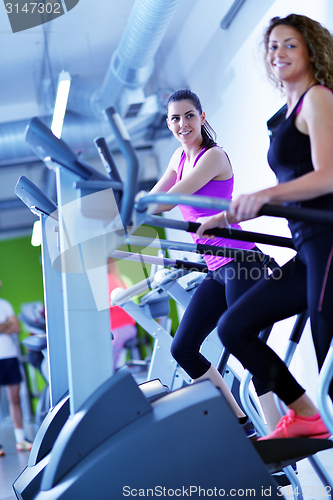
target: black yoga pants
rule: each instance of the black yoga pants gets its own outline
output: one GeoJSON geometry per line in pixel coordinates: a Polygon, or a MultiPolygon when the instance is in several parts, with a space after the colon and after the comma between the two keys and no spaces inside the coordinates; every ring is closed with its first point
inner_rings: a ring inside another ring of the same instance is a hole
{"type": "Polygon", "coordinates": [[[171,350],[172,355],[183,369],[194,379],[198,378],[206,373],[211,364],[200,352],[200,348],[204,340],[217,325],[219,319],[229,306],[252,287],[267,276],[267,268],[261,262],[250,262],[245,260],[244,262],[238,262],[232,261],[215,271],[210,271],[198,287],[185,311],[172,343],[171,350]]]}
{"type": "MultiPolygon", "coordinates": [[[[258,337],[258,332],[276,322],[299,313],[308,309],[310,316],[312,335],[318,363],[319,371],[322,365],[330,345],[333,333],[333,309],[332,305],[333,291],[333,274],[332,263],[333,241],[333,231],[327,231],[305,241],[298,252],[297,256],[271,275],[268,280],[262,280],[238,300],[221,318],[218,325],[218,332],[222,342],[231,353],[257,378],[267,387],[274,392],[287,404],[292,403],[304,393],[304,389],[300,386],[288,370],[284,362],[264,343],[258,337]]],[[[331,383],[329,394],[333,396],[333,384],[331,383]]]]}

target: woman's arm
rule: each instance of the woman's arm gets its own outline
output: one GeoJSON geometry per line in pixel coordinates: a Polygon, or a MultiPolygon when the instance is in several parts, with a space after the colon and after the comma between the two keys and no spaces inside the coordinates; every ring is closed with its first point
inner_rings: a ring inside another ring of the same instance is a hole
{"type": "MultiPolygon", "coordinates": [[[[194,168],[177,183],[167,190],[168,193],[173,194],[193,194],[208,183],[211,179],[218,178],[218,180],[229,179],[232,175],[232,171],[230,163],[224,151],[218,147],[214,147],[205,152],[204,154],[197,162],[194,168]]],[[[167,211],[172,209],[175,205],[162,204],[158,206],[158,211],[167,211]]],[[[155,189],[156,185],[153,192],[157,192],[155,189]]]]}
{"type": "Polygon", "coordinates": [[[208,235],[204,233],[209,229],[214,228],[225,228],[230,224],[234,222],[230,214],[225,210],[224,211],[212,216],[203,217],[197,218],[197,222],[201,224],[196,233],[200,238],[206,238],[215,239],[215,235],[208,235]]]}
{"type": "MultiPolygon", "coordinates": [[[[333,192],[333,94],[327,89],[320,86],[314,86],[305,96],[302,107],[295,124],[301,132],[308,134],[310,138],[312,162],[315,170],[294,180],[266,189],[253,193],[240,196],[231,202],[228,212],[226,212],[228,224],[248,220],[257,216],[263,205],[268,204],[281,204],[285,202],[302,201],[315,198],[333,192]]],[[[201,218],[202,226],[198,229],[197,233],[201,238],[207,229],[215,227],[226,227],[224,212],[209,218],[201,218]]]]}
{"type": "Polygon", "coordinates": [[[315,86],[305,96],[302,108],[296,121],[297,128],[303,133],[308,133],[310,138],[312,162],[315,170],[294,180],[254,193],[240,196],[230,204],[230,213],[238,221],[247,220],[256,216],[263,205],[268,203],[273,204],[281,204],[285,202],[302,201],[312,199],[333,192],[333,94],[327,89],[320,86],[315,86]]]}

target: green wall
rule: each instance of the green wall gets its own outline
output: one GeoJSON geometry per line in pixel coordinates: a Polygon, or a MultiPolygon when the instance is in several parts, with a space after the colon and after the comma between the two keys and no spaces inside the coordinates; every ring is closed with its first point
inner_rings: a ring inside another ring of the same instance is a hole
{"type": "Polygon", "coordinates": [[[1,297],[9,301],[12,305],[16,314],[20,313],[21,304],[28,302],[40,301],[43,302],[43,294],[42,271],[40,256],[40,247],[33,247],[31,244],[31,236],[7,240],[0,240],[0,279],[2,282],[1,297]]]}
{"type": "MultiPolygon", "coordinates": [[[[0,240],[0,279],[2,283],[0,294],[1,297],[9,301],[12,305],[16,315],[20,312],[22,303],[33,302],[38,301],[43,303],[43,293],[42,270],[40,255],[40,247],[33,247],[31,244],[31,236],[7,240],[0,240]]],[[[42,390],[45,385],[44,380],[35,369],[35,377],[38,390],[42,390]]],[[[35,396],[32,400],[32,409],[35,410],[37,402],[37,398],[35,396]]],[[[22,327],[20,338],[23,339],[28,334],[22,327]]],[[[23,346],[23,352],[27,352],[25,348],[23,346]]],[[[29,374],[27,374],[29,381],[29,374]]]]}

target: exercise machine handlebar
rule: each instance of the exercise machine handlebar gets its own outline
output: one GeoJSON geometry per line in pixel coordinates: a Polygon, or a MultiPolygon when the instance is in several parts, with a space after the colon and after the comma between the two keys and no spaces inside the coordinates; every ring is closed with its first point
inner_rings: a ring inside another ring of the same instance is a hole
{"type": "Polygon", "coordinates": [[[158,266],[171,267],[178,269],[188,270],[190,271],[207,272],[208,270],[207,266],[205,263],[176,259],[170,259],[163,257],[150,255],[146,255],[115,250],[111,255],[114,258],[121,260],[127,260],[142,263],[142,259],[146,263],[158,265],[158,266]]]}
{"type": "Polygon", "coordinates": [[[223,257],[235,259],[235,261],[242,262],[248,259],[252,261],[260,262],[272,268],[279,267],[273,258],[257,250],[251,250],[229,247],[194,243],[170,241],[158,241],[148,238],[129,236],[128,243],[137,246],[150,246],[153,248],[160,248],[172,250],[184,251],[197,253],[205,255],[215,255],[219,257],[223,257]]]}
{"type": "Polygon", "coordinates": [[[144,292],[150,288],[153,282],[153,279],[148,278],[139,282],[128,289],[124,289],[120,287],[116,288],[112,291],[110,296],[111,298],[111,306],[120,305],[130,300],[134,296],[144,292]]]}
{"type": "Polygon", "coordinates": [[[40,214],[50,216],[57,210],[57,205],[44,193],[32,182],[25,176],[21,176],[18,181],[15,187],[14,192],[32,212],[39,216],[40,214]]]}
{"type": "Polygon", "coordinates": [[[102,162],[105,168],[108,173],[110,180],[122,183],[122,180],[119,173],[112,156],[108,148],[106,141],[104,137],[99,137],[94,139],[94,142],[102,162]]]}
{"type": "MultiPolygon", "coordinates": [[[[116,305],[120,306],[128,301],[137,295],[146,291],[150,288],[155,288],[175,280],[185,275],[187,271],[207,272],[207,268],[204,264],[192,262],[188,262],[179,260],[171,261],[167,262],[167,258],[164,265],[173,267],[166,274],[164,269],[162,269],[153,276],[149,278],[145,279],[138,283],[127,289],[124,289],[120,287],[115,289],[111,292],[111,307],[116,305]]],[[[127,257],[118,253],[123,254],[125,252],[116,252],[112,255],[117,258],[120,257],[123,259],[136,261],[135,256],[130,254],[127,257]]],[[[151,256],[143,256],[147,262],[151,256]]],[[[151,260],[151,264],[155,261],[151,260]]]]}
{"type": "Polygon", "coordinates": [[[134,200],[138,190],[138,184],[139,164],[137,156],[133,147],[130,141],[130,137],[120,116],[112,106],[104,111],[105,112],[116,138],[120,150],[125,158],[127,166],[127,173],[124,185],[120,214],[124,227],[128,226],[130,224],[133,210],[134,200]]]}
{"type": "Polygon", "coordinates": [[[36,117],[31,120],[26,129],[25,139],[31,148],[40,159],[45,162],[51,160],[66,168],[74,173],[79,175],[82,179],[89,180],[108,180],[108,177],[96,170],[86,163],[81,160],[77,156],[62,139],[58,139],[44,123],[38,118],[36,117]]]}
{"type": "MultiPolygon", "coordinates": [[[[230,228],[231,229],[223,228],[208,229],[207,234],[214,234],[215,236],[242,241],[247,241],[270,245],[290,248],[295,249],[294,244],[291,238],[276,236],[230,228]]],[[[145,223],[153,226],[170,228],[182,230],[186,232],[195,233],[200,226],[200,223],[185,221],[174,220],[157,216],[147,216],[145,219],[145,223]]]]}
{"type": "Polygon", "coordinates": [[[263,215],[268,216],[278,217],[303,221],[310,222],[314,222],[322,224],[333,225],[333,211],[313,209],[300,207],[298,208],[282,206],[274,205],[264,205],[259,212],[259,216],[263,215]]]}
{"type": "Polygon", "coordinates": [[[103,181],[105,189],[111,188],[116,189],[123,190],[123,195],[120,210],[120,216],[125,227],[130,224],[133,207],[134,199],[137,189],[138,167],[138,161],[126,130],[119,115],[111,108],[106,111],[120,148],[126,160],[128,169],[125,183],[110,181],[109,177],[91,167],[91,166],[79,159],[63,140],[57,138],[45,124],[40,119],[36,117],[31,120],[26,130],[26,141],[38,157],[46,163],[52,161],[78,175],[82,180],[89,181],[103,181]]]}
{"type": "Polygon", "coordinates": [[[229,200],[225,200],[218,198],[212,198],[201,196],[182,194],[173,195],[173,194],[160,192],[155,194],[148,194],[140,193],[135,203],[135,209],[139,212],[145,212],[150,204],[165,204],[176,205],[180,204],[210,209],[219,211],[228,209],[230,204],[229,200]]]}
{"type": "MultiPolygon", "coordinates": [[[[220,211],[229,209],[230,201],[222,199],[201,196],[182,194],[157,193],[152,195],[140,195],[135,204],[135,208],[138,212],[142,212],[146,211],[148,205],[153,204],[165,204],[176,205],[180,204],[198,207],[207,208],[214,210],[220,211]]],[[[298,208],[266,204],[260,209],[258,216],[271,216],[310,222],[315,222],[323,224],[333,225],[333,211],[318,210],[306,208],[298,208]]]]}

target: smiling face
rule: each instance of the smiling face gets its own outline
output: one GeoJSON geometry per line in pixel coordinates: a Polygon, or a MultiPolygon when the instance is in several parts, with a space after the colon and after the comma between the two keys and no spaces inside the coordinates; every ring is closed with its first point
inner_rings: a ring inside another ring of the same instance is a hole
{"type": "Polygon", "coordinates": [[[267,56],[272,73],[276,79],[284,83],[290,83],[299,81],[304,78],[313,79],[313,68],[310,56],[304,39],[301,33],[296,29],[287,25],[277,25],[272,31],[270,35],[267,51],[267,56]]]}
{"type": "Polygon", "coordinates": [[[180,100],[182,101],[171,102],[169,103],[168,110],[167,123],[174,136],[184,145],[194,142],[198,142],[199,147],[202,141],[201,127],[205,121],[205,113],[200,114],[193,104],[190,100],[180,100]]]}

